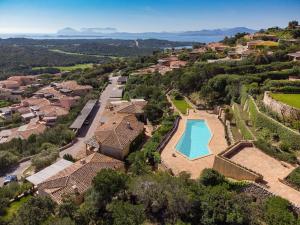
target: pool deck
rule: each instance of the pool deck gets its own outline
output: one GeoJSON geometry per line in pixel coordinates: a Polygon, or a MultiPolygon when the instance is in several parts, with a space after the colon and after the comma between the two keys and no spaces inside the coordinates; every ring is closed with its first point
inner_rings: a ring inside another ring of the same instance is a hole
{"type": "Polygon", "coordinates": [[[217,115],[209,113],[205,111],[193,110],[192,108],[187,116],[182,116],[182,119],[179,124],[177,132],[173,136],[169,142],[163,150],[161,154],[161,158],[164,165],[172,170],[175,175],[179,174],[179,173],[184,171],[190,173],[192,178],[198,178],[204,168],[213,168],[214,157],[228,147],[225,137],[225,132],[223,124],[219,121],[217,115]],[[209,144],[209,146],[211,153],[210,155],[199,158],[198,159],[190,160],[185,156],[180,153],[175,149],[176,145],[185,131],[186,123],[188,119],[195,119],[204,120],[207,122],[208,126],[212,133],[212,138],[209,144]]]}

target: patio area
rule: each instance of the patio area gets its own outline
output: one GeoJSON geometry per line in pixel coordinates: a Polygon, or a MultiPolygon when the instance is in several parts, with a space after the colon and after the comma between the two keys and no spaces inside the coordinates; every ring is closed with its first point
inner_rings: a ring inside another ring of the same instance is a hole
{"type": "Polygon", "coordinates": [[[292,165],[279,161],[271,157],[260,150],[254,147],[247,147],[242,150],[230,158],[230,160],[254,171],[259,173],[263,176],[269,191],[288,200],[298,206],[300,206],[300,192],[280,182],[279,179],[283,179],[295,169],[292,165]]]}
{"type": "Polygon", "coordinates": [[[214,156],[221,152],[227,148],[227,143],[225,137],[225,132],[223,124],[218,119],[217,115],[208,113],[209,112],[190,109],[187,116],[182,116],[182,119],[179,124],[177,132],[173,136],[169,142],[163,150],[161,154],[161,158],[164,165],[173,171],[174,174],[176,175],[184,171],[190,173],[192,178],[198,178],[202,171],[206,168],[213,168],[214,156]],[[194,160],[190,160],[175,149],[178,142],[185,131],[187,119],[205,120],[213,136],[209,144],[209,148],[211,154],[194,160]]]}

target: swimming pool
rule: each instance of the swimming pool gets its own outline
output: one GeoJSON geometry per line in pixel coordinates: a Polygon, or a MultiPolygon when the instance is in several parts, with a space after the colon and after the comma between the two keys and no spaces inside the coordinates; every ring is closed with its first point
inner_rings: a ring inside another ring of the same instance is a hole
{"type": "Polygon", "coordinates": [[[176,150],[188,157],[188,158],[192,160],[201,157],[211,154],[208,145],[212,137],[211,131],[210,130],[205,120],[192,120],[188,119],[186,124],[186,128],[184,133],[180,139],[176,146],[176,150]]]}

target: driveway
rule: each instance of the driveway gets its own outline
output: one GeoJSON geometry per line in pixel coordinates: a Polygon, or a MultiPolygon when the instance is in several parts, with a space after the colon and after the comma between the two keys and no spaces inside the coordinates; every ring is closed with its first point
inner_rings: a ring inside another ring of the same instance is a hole
{"type": "Polygon", "coordinates": [[[111,77],[111,82],[102,93],[99,100],[99,107],[95,110],[93,118],[87,130],[88,131],[83,131],[84,134],[79,134],[78,139],[78,140],[74,145],[67,149],[66,149],[60,153],[60,157],[63,157],[64,154],[70,154],[74,157],[78,157],[78,153],[80,155],[81,152],[84,151],[85,147],[85,143],[84,142],[89,139],[93,136],[97,128],[100,124],[100,119],[103,112],[113,90],[113,89],[117,87],[117,81],[118,77],[111,77]]]}
{"type": "MultiPolygon", "coordinates": [[[[85,141],[92,137],[95,131],[100,123],[100,118],[111,95],[114,88],[117,87],[117,81],[118,77],[110,77],[111,82],[101,94],[99,99],[99,103],[98,108],[94,109],[92,113],[91,121],[90,125],[83,129],[81,133],[78,137],[78,141],[72,146],[60,152],[60,157],[63,157],[64,154],[70,154],[74,157],[76,157],[81,154],[80,153],[84,151],[85,147],[85,141]]],[[[29,160],[18,165],[5,174],[1,174],[0,177],[0,187],[3,186],[4,178],[5,176],[10,175],[17,175],[19,179],[22,177],[24,171],[31,165],[31,161],[29,160]]]]}

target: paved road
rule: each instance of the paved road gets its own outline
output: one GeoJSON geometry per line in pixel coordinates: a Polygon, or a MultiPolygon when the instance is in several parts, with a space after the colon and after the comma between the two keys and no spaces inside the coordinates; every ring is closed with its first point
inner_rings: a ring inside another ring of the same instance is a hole
{"type": "MultiPolygon", "coordinates": [[[[113,90],[117,85],[117,81],[118,77],[111,77],[111,82],[101,94],[98,107],[92,112],[92,118],[90,122],[90,126],[87,126],[79,135],[78,140],[74,145],[69,148],[66,149],[60,153],[60,157],[63,157],[64,154],[70,154],[75,157],[76,157],[79,152],[85,148],[85,146],[84,142],[90,138],[92,137],[100,122],[100,118],[105,108],[107,102],[113,90]]],[[[19,179],[21,178],[24,171],[31,165],[31,160],[21,163],[10,171],[5,174],[1,174],[0,177],[0,187],[2,186],[4,181],[4,177],[8,175],[17,175],[19,179]]]]}
{"type": "Polygon", "coordinates": [[[64,154],[70,154],[75,157],[77,156],[77,155],[80,151],[81,150],[85,148],[85,141],[92,137],[97,128],[100,123],[100,119],[109,98],[111,94],[113,89],[117,86],[117,78],[119,77],[111,77],[111,82],[102,93],[99,100],[100,103],[98,109],[95,110],[93,119],[90,123],[90,126],[85,130],[81,130],[83,134],[79,134],[78,141],[74,145],[67,149],[61,152],[60,154],[61,158],[64,154]]]}

